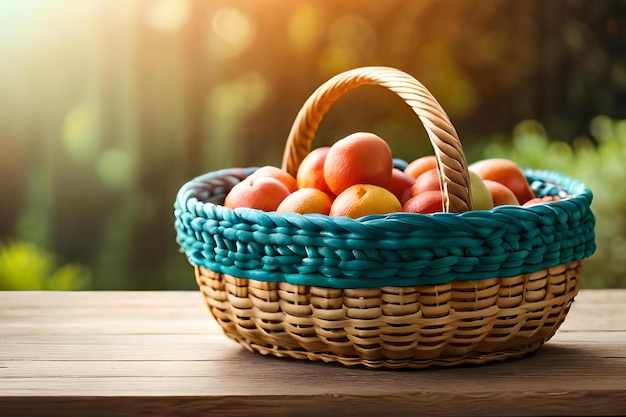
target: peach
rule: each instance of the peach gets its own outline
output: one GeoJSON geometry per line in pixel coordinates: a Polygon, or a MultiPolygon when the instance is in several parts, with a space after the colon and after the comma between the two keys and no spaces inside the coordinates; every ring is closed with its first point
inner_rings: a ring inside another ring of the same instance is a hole
{"type": "Polygon", "coordinates": [[[252,178],[248,177],[241,182],[235,185],[226,196],[224,206],[232,209],[240,207],[244,207],[268,211],[275,211],[279,205],[290,193],[288,188],[280,181],[273,177],[266,177],[252,178]]]}
{"type": "Polygon", "coordinates": [[[515,195],[519,204],[523,204],[527,201],[535,197],[535,196],[523,172],[517,164],[509,159],[501,158],[489,158],[470,164],[469,169],[475,172],[484,180],[489,180],[498,182],[504,185],[512,191],[515,195]]]}
{"type": "Polygon", "coordinates": [[[350,135],[334,143],[329,150],[324,163],[324,178],[330,189],[337,196],[349,187],[359,184],[370,184],[385,188],[389,185],[393,168],[393,159],[390,147],[384,140],[372,133],[360,132],[350,135]]]}
{"type": "Polygon", "coordinates": [[[308,188],[315,188],[320,190],[329,195],[333,195],[324,178],[324,163],[330,148],[328,145],[323,147],[315,148],[303,159],[298,169],[296,176],[297,185],[299,189],[308,188]]]}
{"type": "Polygon", "coordinates": [[[489,180],[483,180],[484,184],[489,190],[491,194],[493,199],[493,203],[494,207],[504,205],[520,205],[519,201],[513,192],[509,188],[502,184],[498,182],[489,180]]]}
{"type": "Polygon", "coordinates": [[[259,168],[247,178],[254,179],[264,177],[271,177],[276,179],[283,183],[287,187],[290,192],[295,192],[298,188],[296,180],[292,175],[285,171],[275,166],[268,165],[259,168]]]}

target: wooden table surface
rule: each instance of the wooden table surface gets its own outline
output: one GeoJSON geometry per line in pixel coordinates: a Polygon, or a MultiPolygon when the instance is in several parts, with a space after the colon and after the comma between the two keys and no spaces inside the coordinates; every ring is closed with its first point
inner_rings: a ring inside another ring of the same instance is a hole
{"type": "Polygon", "coordinates": [[[579,293],[565,322],[554,338],[532,355],[520,359],[480,366],[445,369],[399,370],[370,370],[339,365],[268,357],[248,352],[225,336],[209,314],[198,291],[160,292],[0,292],[0,416],[82,416],[101,415],[164,416],[207,415],[244,417],[257,415],[308,416],[499,415],[626,415],[626,290],[584,290],[579,293]]]}

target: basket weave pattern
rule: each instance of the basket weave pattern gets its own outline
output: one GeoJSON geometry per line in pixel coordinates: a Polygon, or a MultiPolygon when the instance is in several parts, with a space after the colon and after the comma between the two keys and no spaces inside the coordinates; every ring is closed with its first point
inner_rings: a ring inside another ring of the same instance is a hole
{"type": "Polygon", "coordinates": [[[239,342],[249,350],[267,354],[313,360],[336,361],[348,366],[360,364],[372,368],[383,367],[392,368],[409,367],[420,368],[433,365],[448,366],[464,363],[480,364],[490,361],[516,357],[532,352],[553,336],[563,321],[578,290],[581,262],[576,262],[510,278],[495,278],[468,282],[458,281],[434,286],[390,287],[364,289],[334,289],[241,279],[196,266],[196,278],[211,313],[229,336],[239,342]]]}
{"type": "Polygon", "coordinates": [[[175,203],[177,240],[195,269],[196,279],[209,309],[226,334],[250,350],[266,354],[312,360],[335,361],[347,365],[395,368],[479,364],[523,355],[534,351],[552,337],[563,321],[579,288],[581,261],[595,251],[594,218],[590,208],[592,193],[581,182],[550,171],[525,171],[537,196],[556,195],[566,197],[561,201],[529,207],[504,206],[487,211],[472,211],[467,165],[456,131],[433,96],[414,78],[394,69],[374,67],[349,71],[331,79],[312,94],[296,118],[288,138],[283,159],[283,169],[293,174],[309,151],[320,120],[336,100],[349,89],[366,84],[381,85],[403,98],[423,123],[437,156],[446,213],[431,215],[398,213],[355,220],[318,215],[278,214],[243,208],[232,210],[221,206],[226,192],[256,169],[236,168],[207,173],[182,186],[175,203]]]}

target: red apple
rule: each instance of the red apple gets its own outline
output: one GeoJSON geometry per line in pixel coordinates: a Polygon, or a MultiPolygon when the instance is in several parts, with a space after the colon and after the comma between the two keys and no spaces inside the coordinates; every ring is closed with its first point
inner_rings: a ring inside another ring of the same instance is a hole
{"type": "Polygon", "coordinates": [[[428,214],[443,212],[443,199],[441,191],[431,191],[422,192],[412,197],[405,202],[402,208],[402,211],[406,212],[428,214]]]}

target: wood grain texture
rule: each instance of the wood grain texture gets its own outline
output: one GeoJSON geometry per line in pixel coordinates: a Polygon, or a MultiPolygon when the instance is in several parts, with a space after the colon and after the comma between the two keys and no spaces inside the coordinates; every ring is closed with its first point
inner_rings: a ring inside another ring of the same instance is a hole
{"type": "Polygon", "coordinates": [[[579,293],[565,322],[553,339],[535,353],[524,358],[486,365],[443,369],[403,370],[370,370],[339,365],[260,356],[247,351],[226,337],[210,316],[198,292],[0,292],[0,416],[127,416],[171,416],[204,415],[237,416],[287,416],[340,415],[344,416],[471,415],[626,415],[626,290],[584,290],[579,293]]]}

